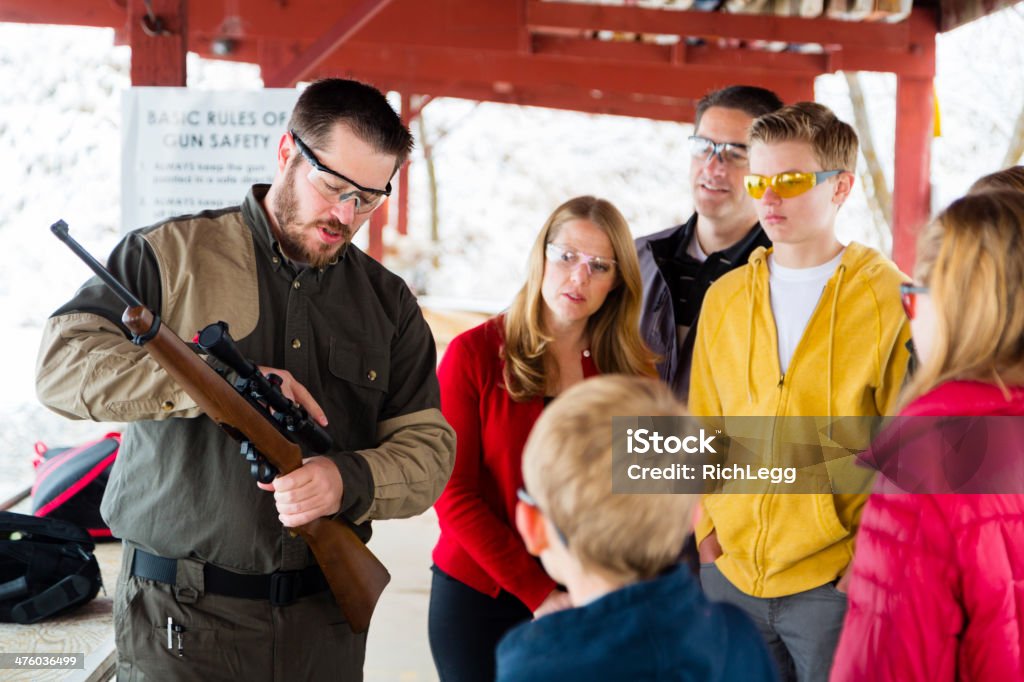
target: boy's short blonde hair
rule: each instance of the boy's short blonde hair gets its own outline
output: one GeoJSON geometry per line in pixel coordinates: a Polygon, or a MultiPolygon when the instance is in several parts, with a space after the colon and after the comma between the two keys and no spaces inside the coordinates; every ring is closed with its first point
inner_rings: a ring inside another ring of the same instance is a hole
{"type": "Polygon", "coordinates": [[[858,151],[858,137],[852,126],[838,119],[828,107],[814,102],[798,102],[755,119],[749,132],[749,144],[759,143],[770,144],[793,141],[809,143],[823,171],[838,170],[855,171],[858,151]]]}
{"type": "Polygon", "coordinates": [[[612,416],[683,416],[686,410],[665,384],[653,379],[620,375],[606,375],[581,382],[558,397],[536,423],[528,439],[523,456],[524,484],[553,525],[566,536],[569,550],[584,567],[631,581],[652,578],[677,560],[686,536],[692,531],[691,516],[697,497],[689,494],[612,494],[612,416]]]}

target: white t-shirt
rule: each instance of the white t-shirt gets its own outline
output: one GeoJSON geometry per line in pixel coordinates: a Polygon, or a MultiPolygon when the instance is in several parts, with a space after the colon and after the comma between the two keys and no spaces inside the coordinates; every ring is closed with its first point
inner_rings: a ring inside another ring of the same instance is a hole
{"type": "Polygon", "coordinates": [[[777,331],[779,360],[782,373],[786,372],[793,354],[818,303],[825,285],[836,269],[842,257],[842,251],[835,257],[822,265],[799,269],[783,267],[776,262],[772,253],[768,256],[770,300],[777,331]]]}
{"type": "Polygon", "coordinates": [[[696,260],[702,263],[706,261],[708,257],[702,250],[695,230],[691,238],[687,248],[687,253],[696,260]]]}

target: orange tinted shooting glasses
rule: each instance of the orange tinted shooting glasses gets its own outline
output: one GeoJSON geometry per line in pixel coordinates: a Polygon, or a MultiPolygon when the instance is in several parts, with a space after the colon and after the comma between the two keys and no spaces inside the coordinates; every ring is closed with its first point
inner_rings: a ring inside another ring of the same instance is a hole
{"type": "Polygon", "coordinates": [[[843,172],[843,169],[817,172],[787,172],[769,176],[751,174],[744,176],[744,185],[748,194],[755,199],[762,199],[769,186],[781,198],[791,198],[807,192],[823,180],[843,172]]]}

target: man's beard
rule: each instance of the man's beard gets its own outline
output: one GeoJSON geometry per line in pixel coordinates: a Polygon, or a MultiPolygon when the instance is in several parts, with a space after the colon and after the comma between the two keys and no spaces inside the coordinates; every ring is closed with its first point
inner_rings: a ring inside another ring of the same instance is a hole
{"type": "Polygon", "coordinates": [[[298,221],[298,202],[295,189],[296,164],[292,164],[286,172],[280,191],[276,194],[272,209],[279,228],[277,236],[282,251],[290,258],[316,268],[323,268],[329,264],[351,240],[353,235],[350,227],[342,223],[332,216],[328,219],[304,224],[298,221]],[[319,231],[321,225],[344,236],[343,241],[333,245],[317,241],[314,249],[310,250],[308,236],[311,231],[319,231]]]}

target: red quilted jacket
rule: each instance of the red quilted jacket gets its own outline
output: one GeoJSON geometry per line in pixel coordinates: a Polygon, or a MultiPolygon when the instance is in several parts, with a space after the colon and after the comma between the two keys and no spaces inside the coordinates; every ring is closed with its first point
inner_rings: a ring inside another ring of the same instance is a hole
{"type": "MultiPolygon", "coordinates": [[[[832,682],[858,681],[931,682],[1024,679],[1024,494],[886,494],[898,490],[880,475],[875,491],[863,511],[849,586],[849,606],[831,675],[832,682]]],[[[1024,416],[1024,387],[1012,388],[1010,401],[996,386],[975,382],[948,382],[910,404],[901,416],[985,415],[1024,416]]],[[[1024,451],[1024,418],[999,421],[1018,432],[1010,437],[1014,451],[1024,451]]],[[[958,457],[971,457],[971,447],[956,447],[958,457]]]]}

